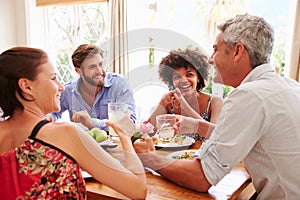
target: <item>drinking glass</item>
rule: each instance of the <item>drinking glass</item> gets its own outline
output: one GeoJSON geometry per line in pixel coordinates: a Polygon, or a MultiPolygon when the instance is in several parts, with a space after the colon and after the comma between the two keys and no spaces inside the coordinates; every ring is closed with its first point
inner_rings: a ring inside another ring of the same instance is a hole
{"type": "Polygon", "coordinates": [[[160,140],[167,141],[171,141],[175,134],[175,131],[173,127],[174,126],[176,121],[176,116],[174,115],[166,114],[164,115],[160,115],[156,116],[157,132],[160,140]]]}
{"type": "MultiPolygon", "coordinates": [[[[128,124],[128,120],[125,119],[128,118],[130,114],[129,109],[129,105],[125,103],[115,102],[113,102],[108,104],[108,113],[109,121],[111,121],[117,124],[118,124],[119,127],[125,130],[127,129],[128,124]]],[[[109,127],[109,135],[112,136],[118,136],[113,129],[114,128],[109,127]]]]}

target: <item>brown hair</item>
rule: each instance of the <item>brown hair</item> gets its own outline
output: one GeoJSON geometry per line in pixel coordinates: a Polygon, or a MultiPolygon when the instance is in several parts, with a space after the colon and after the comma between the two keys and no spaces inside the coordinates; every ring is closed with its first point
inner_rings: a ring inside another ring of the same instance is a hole
{"type": "Polygon", "coordinates": [[[205,87],[205,81],[207,81],[208,77],[209,64],[208,61],[207,56],[198,48],[193,48],[189,46],[184,50],[179,49],[177,50],[171,50],[169,54],[161,60],[159,67],[158,74],[159,72],[159,77],[162,81],[168,85],[169,89],[174,89],[174,87],[172,77],[174,70],[184,67],[186,70],[189,66],[190,67],[196,70],[199,80],[197,84],[197,91],[199,91],[205,87]]]}
{"type": "Polygon", "coordinates": [[[30,101],[24,97],[20,88],[17,81],[21,78],[26,78],[30,80],[35,80],[38,73],[38,66],[44,63],[48,60],[48,55],[42,50],[34,48],[24,47],[15,47],[10,49],[3,52],[0,56],[0,106],[3,112],[2,117],[7,117],[12,115],[16,109],[20,109],[23,111],[24,108],[17,98],[17,93],[22,99],[30,101]]]}
{"type": "Polygon", "coordinates": [[[96,55],[96,54],[100,54],[103,58],[103,51],[98,48],[97,46],[90,44],[83,44],[79,46],[78,46],[76,50],[73,52],[72,57],[72,62],[75,68],[80,68],[82,64],[86,57],[90,57],[96,55]]]}

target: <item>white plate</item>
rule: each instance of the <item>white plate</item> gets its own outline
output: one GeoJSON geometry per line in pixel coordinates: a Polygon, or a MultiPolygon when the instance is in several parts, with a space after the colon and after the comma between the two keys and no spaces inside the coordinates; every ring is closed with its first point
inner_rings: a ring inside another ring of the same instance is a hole
{"type": "MultiPolygon", "coordinates": [[[[97,143],[99,144],[104,148],[113,148],[117,147],[117,144],[115,143],[114,142],[109,136],[108,139],[102,142],[97,143]]],[[[75,123],[76,126],[83,129],[83,130],[88,131],[89,129],[82,124],[80,123],[75,123]]]]}
{"type": "Polygon", "coordinates": [[[195,158],[194,159],[198,157],[199,157],[199,151],[197,150],[181,150],[183,151],[179,151],[173,152],[167,155],[168,158],[175,159],[189,159],[182,156],[186,155],[184,154],[187,153],[191,153],[193,158],[191,159],[195,158]]]}
{"type": "Polygon", "coordinates": [[[99,144],[104,148],[113,148],[117,147],[117,144],[109,137],[108,139],[102,142],[97,143],[99,144]]]}
{"type": "Polygon", "coordinates": [[[186,136],[186,138],[184,139],[182,143],[173,143],[175,142],[162,143],[158,142],[158,144],[155,144],[155,147],[162,148],[182,148],[187,147],[187,148],[194,143],[195,143],[195,140],[193,138],[186,136]]]}

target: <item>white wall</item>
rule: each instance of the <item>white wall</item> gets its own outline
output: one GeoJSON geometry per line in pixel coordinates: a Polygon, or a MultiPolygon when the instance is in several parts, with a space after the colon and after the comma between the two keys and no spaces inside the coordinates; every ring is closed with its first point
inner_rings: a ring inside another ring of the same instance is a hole
{"type": "Polygon", "coordinates": [[[17,45],[27,45],[26,40],[27,36],[26,31],[26,24],[24,0],[0,0],[0,35],[1,40],[0,45],[0,52],[2,52],[7,49],[17,45]]]}

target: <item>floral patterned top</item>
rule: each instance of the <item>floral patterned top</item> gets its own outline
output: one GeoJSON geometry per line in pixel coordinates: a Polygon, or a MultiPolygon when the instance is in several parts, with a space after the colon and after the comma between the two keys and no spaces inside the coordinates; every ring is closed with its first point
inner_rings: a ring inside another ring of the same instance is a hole
{"type": "Polygon", "coordinates": [[[81,170],[79,164],[70,156],[61,150],[36,138],[35,137],[40,127],[49,122],[44,120],[35,127],[30,136],[23,144],[13,150],[0,155],[0,175],[1,179],[0,188],[0,199],[80,199],[86,199],[86,191],[84,179],[81,174],[81,170]]]}

